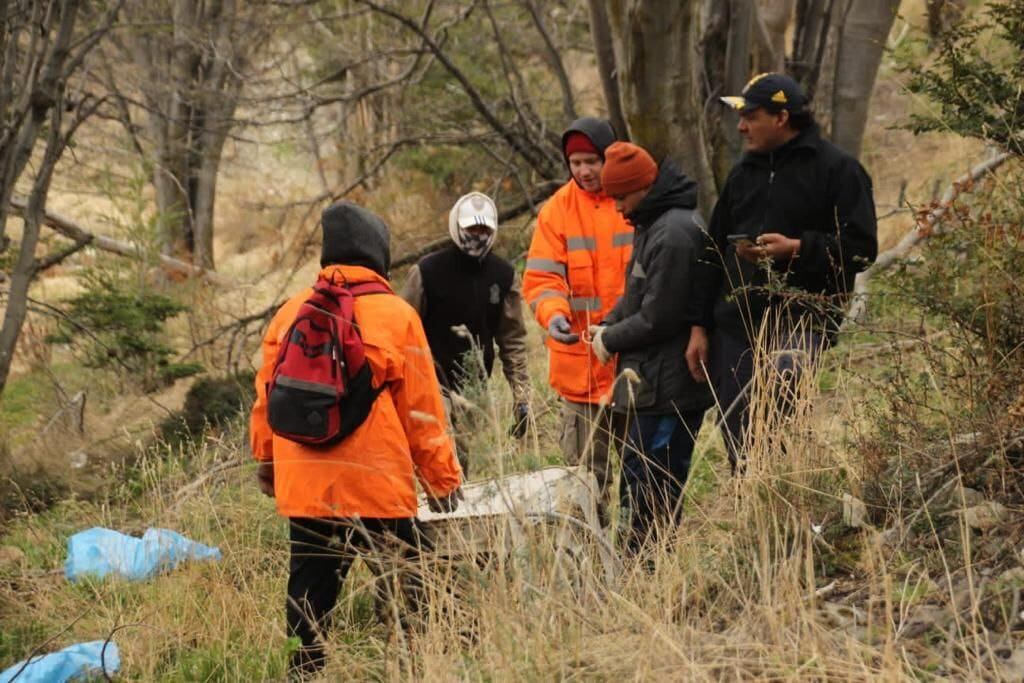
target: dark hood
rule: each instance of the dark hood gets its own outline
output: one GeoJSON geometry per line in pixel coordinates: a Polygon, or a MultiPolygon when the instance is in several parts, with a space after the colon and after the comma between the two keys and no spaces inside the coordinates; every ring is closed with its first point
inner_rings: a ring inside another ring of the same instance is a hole
{"type": "Polygon", "coordinates": [[[347,201],[340,201],[324,210],[322,214],[323,237],[321,259],[321,267],[332,265],[355,265],[368,267],[386,278],[390,267],[389,229],[383,220],[369,210],[347,201]]]}
{"type": "Polygon", "coordinates": [[[681,172],[672,160],[667,159],[660,164],[656,179],[649,192],[635,209],[627,217],[637,230],[641,230],[650,225],[668,210],[674,208],[695,209],[697,205],[697,183],[681,172]]]}
{"type": "Polygon", "coordinates": [[[617,140],[616,135],[612,125],[607,120],[594,117],[584,117],[575,120],[564,132],[561,139],[561,147],[567,168],[570,163],[564,153],[566,142],[569,135],[576,132],[584,134],[594,145],[598,150],[602,158],[607,147],[617,140]]]}

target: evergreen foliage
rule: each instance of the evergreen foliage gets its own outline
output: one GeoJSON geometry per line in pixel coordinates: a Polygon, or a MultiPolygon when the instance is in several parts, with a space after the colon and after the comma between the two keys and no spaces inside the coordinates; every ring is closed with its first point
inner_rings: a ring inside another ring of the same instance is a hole
{"type": "Polygon", "coordinates": [[[1024,1],[1010,0],[991,5],[974,19],[950,30],[942,40],[936,62],[929,66],[911,66],[906,69],[912,75],[908,86],[911,92],[925,96],[938,106],[938,112],[930,115],[916,114],[911,116],[910,128],[915,132],[946,131],[995,143],[1015,154],[1024,154],[1024,25],[1024,1]]]}
{"type": "Polygon", "coordinates": [[[151,391],[176,379],[195,374],[203,369],[197,363],[173,363],[174,349],[166,342],[164,326],[168,319],[185,310],[186,306],[162,294],[151,291],[145,286],[135,286],[129,280],[109,271],[93,270],[84,275],[85,290],[68,302],[67,317],[60,322],[57,333],[46,338],[50,343],[69,343],[84,354],[83,363],[88,367],[110,369],[139,382],[144,391],[151,391]]]}

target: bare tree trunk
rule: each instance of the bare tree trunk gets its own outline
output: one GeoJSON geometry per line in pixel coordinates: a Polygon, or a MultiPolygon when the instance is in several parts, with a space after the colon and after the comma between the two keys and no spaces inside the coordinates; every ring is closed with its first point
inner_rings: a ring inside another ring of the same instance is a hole
{"type": "Polygon", "coordinates": [[[750,76],[751,46],[756,15],[756,6],[745,0],[707,0],[705,4],[705,19],[701,42],[705,68],[706,98],[710,105],[707,112],[708,135],[713,169],[718,187],[723,184],[730,170],[742,153],[742,142],[737,130],[738,116],[735,111],[718,105],[718,96],[740,93],[750,76]]]}
{"type": "Polygon", "coordinates": [[[226,134],[208,131],[201,138],[200,152],[201,158],[195,175],[194,192],[191,198],[193,203],[194,247],[192,253],[192,263],[199,268],[212,270],[214,266],[214,224],[216,188],[221,154],[226,134]]]}
{"type": "Polygon", "coordinates": [[[855,157],[859,156],[867,119],[869,105],[886,42],[900,4],[899,0],[876,0],[872,2],[853,2],[846,16],[841,35],[835,66],[832,111],[831,140],[837,145],[855,157]]]}
{"type": "MultiPolygon", "coordinates": [[[[63,97],[58,97],[51,112],[43,163],[39,169],[23,215],[23,229],[18,258],[11,274],[3,322],[0,332],[0,395],[2,395],[11,369],[18,340],[26,317],[29,288],[37,272],[35,253],[39,241],[41,221],[53,171],[63,146],[61,127],[63,97]]],[[[71,12],[73,26],[75,12],[71,12]]]]}
{"type": "Polygon", "coordinates": [[[755,25],[755,33],[754,72],[782,72],[785,68],[785,58],[786,54],[785,35],[795,8],[795,0],[758,0],[757,6],[758,10],[755,25]]]}
{"type": "Polygon", "coordinates": [[[163,168],[155,169],[164,175],[165,205],[158,206],[165,231],[162,246],[165,254],[188,259],[194,252],[195,245],[193,204],[191,194],[191,159],[192,153],[190,135],[194,113],[194,89],[198,87],[200,58],[197,53],[195,26],[198,19],[194,0],[173,0],[170,14],[173,34],[173,42],[170,57],[170,70],[165,80],[153,85],[167,88],[168,108],[164,110],[163,124],[166,128],[166,144],[163,168]]]}
{"type": "Polygon", "coordinates": [[[0,25],[0,43],[5,61],[2,67],[4,79],[0,84],[0,119],[6,123],[0,136],[0,237],[6,238],[6,225],[15,184],[21,180],[41,132],[45,129],[44,152],[33,172],[30,194],[23,215],[23,226],[18,257],[11,272],[0,334],[0,395],[4,390],[12,365],[17,344],[27,313],[28,290],[41,265],[35,257],[42,217],[55,166],[78,124],[95,110],[96,104],[84,105],[66,131],[63,125],[66,107],[65,96],[71,74],[79,68],[85,55],[107,31],[121,6],[115,2],[100,18],[93,31],[84,37],[74,35],[81,4],[78,0],[37,1],[5,3],[1,10],[4,20],[0,25]]]}
{"type": "Polygon", "coordinates": [[[597,63],[609,119],[620,139],[628,139],[628,129],[623,112],[622,102],[617,79],[615,55],[606,7],[605,0],[589,0],[590,25],[597,63]]]}
{"type": "MultiPolygon", "coordinates": [[[[73,25],[79,4],[76,0],[66,6],[62,15],[70,23],[59,26],[57,37],[51,35],[56,20],[48,16],[51,3],[31,2],[27,8],[24,3],[2,3],[5,22],[0,28],[0,32],[4,37],[3,68],[3,80],[0,84],[0,118],[3,122],[0,132],[0,253],[6,250],[8,243],[6,232],[7,207],[16,182],[23,172],[30,158],[38,136],[51,106],[53,94],[40,92],[39,73],[32,62],[36,59],[43,60],[47,49],[67,50],[66,43],[60,42],[73,25]],[[57,41],[54,46],[49,45],[50,39],[57,41]],[[28,46],[27,55],[22,46],[28,46]],[[38,27],[43,30],[39,33],[34,28],[38,27]]],[[[54,65],[51,59],[43,68],[52,69],[54,65]]]]}
{"type": "MultiPolygon", "coordinates": [[[[723,92],[727,94],[735,94],[740,92],[750,77],[750,64],[751,46],[754,24],[756,17],[756,7],[748,0],[728,0],[729,12],[723,87],[723,92]]],[[[734,110],[727,108],[719,108],[723,113],[721,125],[722,134],[726,144],[721,148],[727,153],[718,155],[724,163],[716,164],[716,175],[719,185],[723,184],[732,166],[738,159],[742,151],[742,141],[737,130],[738,116],[734,110]]]]}
{"type": "Polygon", "coordinates": [[[809,90],[813,111],[824,135],[830,138],[832,127],[832,119],[834,111],[834,98],[838,65],[838,55],[846,18],[855,0],[831,0],[829,11],[826,16],[827,22],[823,28],[817,56],[818,60],[813,69],[814,81],[809,90]]]}
{"type": "Polygon", "coordinates": [[[162,253],[193,262],[198,268],[214,268],[213,238],[216,178],[223,146],[234,120],[248,50],[257,50],[266,25],[243,13],[234,0],[206,2],[195,0],[157,0],[135,4],[131,7],[133,30],[120,45],[136,69],[126,71],[125,78],[142,76],[140,81],[123,86],[112,77],[108,86],[116,92],[138,90],[144,99],[147,137],[141,144],[143,154],[150,154],[162,253]],[[167,27],[155,32],[151,26],[167,27]]]}
{"type": "Polygon", "coordinates": [[[653,0],[619,0],[609,3],[609,23],[615,49],[618,81],[622,95],[624,114],[631,138],[651,151],[657,159],[672,158],[699,183],[701,206],[708,211],[717,196],[714,173],[710,161],[703,112],[701,80],[699,76],[700,4],[697,0],[682,2],[664,3],[653,0]]]}
{"type": "Polygon", "coordinates": [[[845,2],[845,0],[796,0],[796,28],[793,38],[792,56],[787,65],[787,70],[801,85],[809,97],[814,98],[819,71],[827,41],[832,11],[834,2],[845,2]]]}

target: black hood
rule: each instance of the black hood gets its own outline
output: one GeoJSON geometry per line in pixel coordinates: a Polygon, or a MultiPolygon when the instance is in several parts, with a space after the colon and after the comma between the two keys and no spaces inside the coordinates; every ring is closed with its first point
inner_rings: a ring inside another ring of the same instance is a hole
{"type": "Polygon", "coordinates": [[[612,125],[607,120],[594,117],[585,117],[574,120],[564,132],[561,139],[561,147],[567,168],[569,164],[568,159],[564,152],[566,143],[570,133],[582,133],[594,144],[603,160],[605,149],[617,140],[616,135],[612,125]]]}
{"type": "Polygon", "coordinates": [[[340,201],[324,210],[322,214],[323,237],[321,259],[321,267],[332,265],[355,265],[368,267],[386,278],[390,267],[389,229],[383,220],[369,210],[347,201],[340,201]]]}
{"type": "Polygon", "coordinates": [[[635,209],[627,217],[637,230],[641,230],[650,225],[668,210],[674,208],[695,209],[697,205],[697,183],[681,172],[672,160],[667,159],[660,164],[656,179],[649,192],[635,209]]]}

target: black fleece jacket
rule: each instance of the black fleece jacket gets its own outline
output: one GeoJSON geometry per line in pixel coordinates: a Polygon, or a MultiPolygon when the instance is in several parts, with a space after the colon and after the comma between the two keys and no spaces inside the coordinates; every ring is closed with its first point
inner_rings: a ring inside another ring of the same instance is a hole
{"type": "Polygon", "coordinates": [[[827,332],[834,332],[840,323],[846,294],[852,291],[855,274],[868,266],[877,255],[877,228],[871,179],[858,161],[821,137],[817,126],[810,127],[771,153],[747,153],[732,170],[713,212],[698,287],[709,294],[703,322],[736,334],[756,331],[767,310],[784,310],[798,317],[808,315],[827,332]],[[802,240],[799,256],[787,263],[773,263],[770,270],[739,258],[727,238],[731,234],[757,235],[774,232],[802,240]]]}

